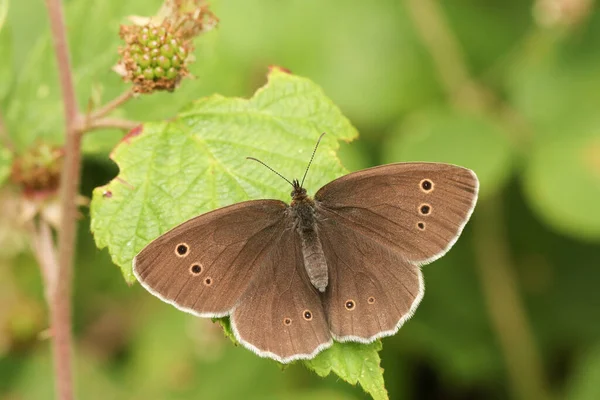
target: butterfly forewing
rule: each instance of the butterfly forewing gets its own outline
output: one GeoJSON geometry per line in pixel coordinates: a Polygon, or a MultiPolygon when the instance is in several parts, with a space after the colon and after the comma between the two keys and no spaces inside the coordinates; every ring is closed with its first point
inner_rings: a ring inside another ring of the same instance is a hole
{"type": "Polygon", "coordinates": [[[286,219],[286,204],[276,200],[257,200],[240,203],[204,214],[185,222],[159,237],[142,250],[134,259],[133,270],[140,283],[153,294],[183,310],[200,316],[211,317],[228,315],[249,285],[265,258],[274,246],[274,239],[280,236],[286,219]]]}
{"type": "Polygon", "coordinates": [[[267,356],[284,363],[297,359],[310,359],[321,350],[331,345],[332,341],[319,294],[310,282],[304,267],[299,238],[291,220],[287,228],[275,243],[273,249],[265,259],[259,272],[231,315],[231,324],[237,339],[244,345],[263,357],[267,356]]]}
{"type": "Polygon", "coordinates": [[[464,168],[447,164],[431,163],[399,163],[376,167],[352,173],[335,180],[321,188],[315,195],[317,205],[330,211],[328,218],[333,218],[342,222],[348,227],[394,250],[405,260],[417,264],[425,264],[438,258],[448,251],[460,234],[475,205],[478,191],[478,180],[473,172],[464,168]]]}
{"type": "Polygon", "coordinates": [[[408,262],[397,252],[347,225],[347,221],[338,218],[326,210],[319,210],[320,219],[319,226],[320,236],[329,271],[329,286],[324,295],[325,309],[331,331],[337,341],[349,341],[370,342],[378,338],[394,334],[406,319],[412,315],[423,295],[423,283],[420,268],[408,262]]]}

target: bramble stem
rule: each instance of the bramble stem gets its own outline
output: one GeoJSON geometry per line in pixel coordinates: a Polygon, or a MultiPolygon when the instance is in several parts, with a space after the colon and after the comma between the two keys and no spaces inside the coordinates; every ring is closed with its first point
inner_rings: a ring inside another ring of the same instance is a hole
{"type": "Polygon", "coordinates": [[[49,302],[56,387],[57,398],[61,400],[73,400],[71,302],[72,290],[73,261],[76,237],[77,215],[77,206],[76,201],[80,178],[81,154],[81,134],[76,128],[79,118],[79,113],[74,90],[62,4],[60,0],[46,0],[63,98],[66,133],[64,151],[64,162],[61,175],[60,186],[60,201],[61,217],[58,233],[58,270],[56,276],[55,290],[50,293],[51,298],[49,302]]]}

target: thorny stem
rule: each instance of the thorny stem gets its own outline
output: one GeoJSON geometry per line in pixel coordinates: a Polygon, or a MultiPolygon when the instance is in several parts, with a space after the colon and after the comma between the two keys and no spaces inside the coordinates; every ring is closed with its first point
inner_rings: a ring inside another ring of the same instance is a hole
{"type": "MultiPolygon", "coordinates": [[[[513,273],[506,236],[502,226],[502,218],[500,207],[496,202],[489,200],[479,205],[474,221],[476,231],[475,238],[476,263],[487,304],[488,310],[502,349],[511,385],[516,398],[527,399],[547,399],[551,397],[549,388],[522,300],[517,289],[517,279],[513,273]]],[[[459,44],[449,26],[437,1],[433,0],[407,0],[407,4],[417,30],[433,59],[437,73],[447,93],[457,106],[471,111],[480,112],[499,118],[513,132],[517,133],[519,137],[510,137],[514,141],[523,140],[527,132],[527,124],[510,107],[497,101],[492,93],[476,82],[470,75],[459,44]]]]}
{"type": "Polygon", "coordinates": [[[58,69],[63,98],[66,129],[66,134],[64,151],[65,157],[60,183],[61,218],[58,233],[58,267],[55,290],[50,293],[51,330],[53,339],[53,352],[57,398],[61,400],[73,400],[71,307],[73,263],[76,235],[77,215],[76,200],[79,186],[81,159],[81,134],[76,128],[79,117],[72,77],[62,5],[60,0],[46,0],[58,69]]]}
{"type": "MultiPolygon", "coordinates": [[[[113,118],[105,118],[104,116],[133,97],[133,92],[129,89],[113,100],[94,112],[84,117],[80,114],[76,101],[61,0],[46,0],[50,24],[63,99],[65,126],[64,160],[59,188],[61,217],[58,229],[58,251],[55,246],[51,227],[42,219],[33,227],[31,235],[33,252],[40,267],[45,286],[45,296],[49,307],[56,392],[56,397],[61,400],[72,400],[73,396],[71,303],[73,271],[77,222],[77,201],[80,178],[81,158],[81,140],[83,132],[97,129],[110,127],[128,130],[138,125],[139,122],[113,118]]],[[[0,113],[0,139],[10,151],[15,150],[0,113]]]]}

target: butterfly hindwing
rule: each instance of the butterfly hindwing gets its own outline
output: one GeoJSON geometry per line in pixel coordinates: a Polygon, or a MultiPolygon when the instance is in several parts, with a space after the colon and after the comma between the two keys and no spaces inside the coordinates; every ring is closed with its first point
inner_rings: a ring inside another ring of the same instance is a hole
{"type": "Polygon", "coordinates": [[[284,363],[299,359],[309,359],[323,349],[331,345],[332,341],[319,294],[310,282],[305,270],[299,237],[291,220],[288,226],[265,259],[259,272],[231,315],[231,323],[235,336],[242,344],[261,356],[267,356],[284,363]]]}
{"type": "Polygon", "coordinates": [[[411,316],[421,300],[424,288],[420,267],[406,261],[398,253],[347,225],[323,209],[320,213],[321,218],[319,225],[320,236],[329,271],[329,284],[324,296],[324,304],[331,332],[336,340],[343,341],[371,342],[377,338],[393,335],[406,320],[411,316]]]}

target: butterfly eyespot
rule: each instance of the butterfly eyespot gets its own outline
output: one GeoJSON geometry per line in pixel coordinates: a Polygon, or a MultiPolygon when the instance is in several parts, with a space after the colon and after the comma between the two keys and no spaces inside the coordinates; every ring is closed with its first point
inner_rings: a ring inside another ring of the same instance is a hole
{"type": "Polygon", "coordinates": [[[186,243],[179,243],[175,248],[175,252],[178,257],[184,257],[188,254],[189,248],[188,244],[186,243]]]}
{"type": "Polygon", "coordinates": [[[417,225],[418,229],[421,230],[425,230],[425,224],[422,222],[418,222],[417,225]]]}
{"type": "Polygon", "coordinates": [[[303,313],[303,318],[308,321],[312,320],[313,317],[311,312],[309,310],[305,310],[303,313]]]}
{"type": "Polygon", "coordinates": [[[425,192],[430,192],[433,190],[434,186],[433,182],[431,180],[427,179],[423,179],[422,181],[421,179],[420,185],[421,189],[425,192]]]}
{"type": "Polygon", "coordinates": [[[367,299],[368,304],[374,304],[375,302],[375,298],[372,296],[367,299]]]}
{"type": "Polygon", "coordinates": [[[293,321],[289,318],[284,318],[283,323],[286,326],[290,326],[292,322],[293,321]]]}
{"type": "Polygon", "coordinates": [[[204,280],[204,284],[207,286],[211,286],[213,282],[211,278],[209,277],[208,277],[204,280]]]}
{"type": "Polygon", "coordinates": [[[352,300],[347,300],[345,303],[345,308],[350,311],[351,309],[352,311],[355,307],[355,302],[352,300]]]}
{"type": "Polygon", "coordinates": [[[202,271],[202,267],[200,264],[196,263],[194,264],[190,267],[190,272],[191,270],[192,274],[197,275],[201,273],[202,271]]]}
{"type": "Polygon", "coordinates": [[[422,204],[421,206],[420,204],[419,210],[422,215],[426,215],[430,214],[431,210],[431,206],[428,204],[422,204]]]}

